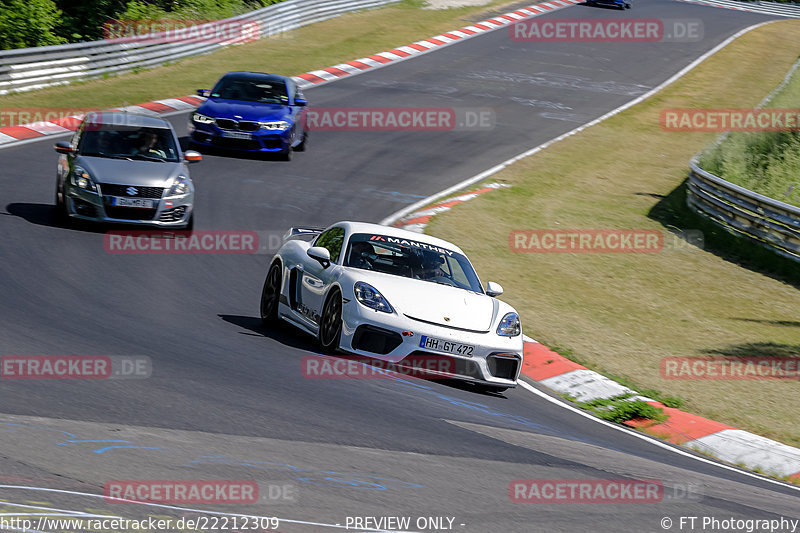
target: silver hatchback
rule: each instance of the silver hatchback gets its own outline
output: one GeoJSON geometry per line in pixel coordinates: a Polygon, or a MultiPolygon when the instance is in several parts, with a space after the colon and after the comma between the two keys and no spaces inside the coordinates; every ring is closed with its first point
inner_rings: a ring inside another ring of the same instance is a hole
{"type": "Polygon", "coordinates": [[[58,142],[54,148],[59,154],[56,190],[56,208],[67,224],[73,219],[93,221],[191,229],[193,224],[193,203],[195,190],[186,164],[203,159],[200,153],[192,151],[182,152],[177,136],[170,123],[159,117],[115,111],[101,111],[87,114],[70,142],[58,142]]]}

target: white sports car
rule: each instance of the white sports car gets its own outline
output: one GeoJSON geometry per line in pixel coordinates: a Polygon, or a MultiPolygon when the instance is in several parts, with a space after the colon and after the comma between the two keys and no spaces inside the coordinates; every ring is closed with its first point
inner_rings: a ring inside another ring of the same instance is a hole
{"type": "Polygon", "coordinates": [[[261,318],[266,326],[284,320],[317,337],[323,350],[333,352],[337,349],[404,367],[419,367],[418,358],[444,362],[443,366],[426,365],[425,373],[470,381],[483,390],[500,391],[516,386],[522,360],[523,344],[519,314],[509,305],[494,298],[504,291],[497,283],[489,282],[484,289],[468,259],[458,247],[438,238],[380,225],[348,221],[336,223],[324,230],[292,228],[270,264],[261,296],[261,318]],[[301,239],[314,236],[311,242],[301,239]]]}

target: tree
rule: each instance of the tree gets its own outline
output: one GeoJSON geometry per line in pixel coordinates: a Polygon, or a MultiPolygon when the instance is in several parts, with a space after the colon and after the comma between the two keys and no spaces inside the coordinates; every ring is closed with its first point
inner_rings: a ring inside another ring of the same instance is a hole
{"type": "Polygon", "coordinates": [[[0,0],[0,49],[23,48],[50,45],[62,43],[66,40],[56,35],[53,30],[59,22],[61,13],[53,0],[0,0]]]}
{"type": "Polygon", "coordinates": [[[58,35],[72,42],[97,40],[103,38],[103,27],[106,22],[115,18],[117,13],[125,9],[126,4],[125,0],[55,0],[58,7],[62,12],[62,19],[55,31],[58,35]]]}

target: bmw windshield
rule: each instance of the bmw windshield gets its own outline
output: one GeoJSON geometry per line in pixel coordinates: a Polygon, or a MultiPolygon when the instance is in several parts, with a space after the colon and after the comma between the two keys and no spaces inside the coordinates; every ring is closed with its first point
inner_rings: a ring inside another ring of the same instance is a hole
{"type": "Polygon", "coordinates": [[[376,234],[358,233],[350,237],[344,265],[350,267],[374,271],[456,287],[482,294],[483,290],[473,268],[465,256],[451,250],[422,242],[376,234]]]}
{"type": "Polygon", "coordinates": [[[284,105],[288,104],[288,97],[285,83],[279,80],[264,80],[242,77],[226,77],[220,79],[210,93],[210,98],[217,98],[260,103],[280,104],[284,105]]]}

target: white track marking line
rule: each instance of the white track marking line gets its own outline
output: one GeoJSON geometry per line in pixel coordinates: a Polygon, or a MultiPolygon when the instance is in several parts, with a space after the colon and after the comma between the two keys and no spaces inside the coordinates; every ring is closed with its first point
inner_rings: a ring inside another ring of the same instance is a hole
{"type": "Polygon", "coordinates": [[[786,488],[790,488],[800,492],[800,486],[784,482],[739,469],[738,467],[731,466],[699,456],[657,439],[637,431],[598,418],[580,409],[570,405],[539,390],[526,381],[520,380],[518,384],[525,389],[546,400],[598,423],[622,432],[682,456],[694,459],[698,461],[747,476],[756,479],[774,484],[786,488]]]}
{"type": "Polygon", "coordinates": [[[613,116],[633,106],[654,95],[682,77],[709,57],[722,49],[739,37],[761,26],[775,22],[776,21],[768,21],[748,27],[734,34],[712,49],[708,51],[668,79],[646,93],[595,119],[540,145],[494,166],[478,174],[460,182],[444,190],[434,194],[394,213],[380,221],[380,225],[390,225],[394,222],[440,198],[447,196],[459,190],[467,187],[501,171],[505,168],[518,161],[541,151],[559,141],[576,134],[613,116]]]}

